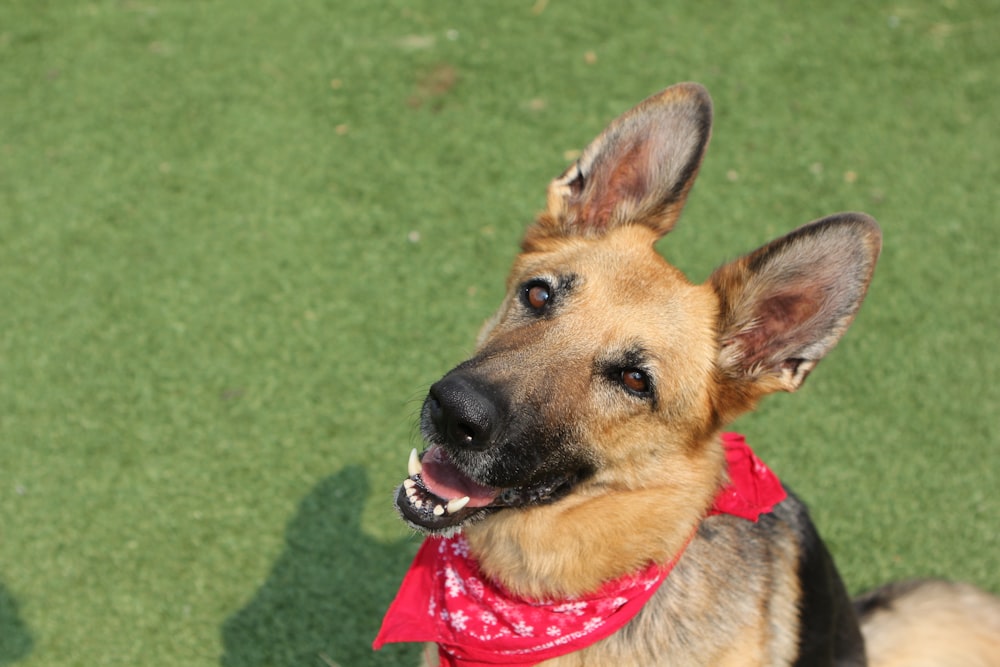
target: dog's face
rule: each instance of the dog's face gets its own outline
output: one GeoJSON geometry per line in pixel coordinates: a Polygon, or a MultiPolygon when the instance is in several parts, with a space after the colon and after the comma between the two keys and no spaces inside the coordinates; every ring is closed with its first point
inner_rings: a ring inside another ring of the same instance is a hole
{"type": "Polygon", "coordinates": [[[446,530],[499,509],[552,501],[579,487],[648,483],[644,475],[658,475],[664,454],[683,449],[692,427],[705,422],[710,414],[709,385],[715,358],[715,300],[709,289],[692,285],[653,250],[653,233],[641,227],[623,227],[600,239],[577,239],[570,243],[554,243],[520,256],[510,276],[508,294],[496,316],[484,327],[477,353],[433,385],[423,406],[422,430],[430,448],[424,452],[422,472],[398,498],[403,517],[424,531],[446,530]],[[448,507],[450,500],[470,497],[465,507],[448,507]]]}
{"type": "Polygon", "coordinates": [[[614,122],[549,189],[548,208],[529,229],[510,274],[506,298],[480,334],[476,353],[432,386],[423,405],[421,425],[427,448],[411,457],[410,476],[397,491],[397,507],[407,523],[427,533],[445,533],[497,513],[662,486],[689,488],[693,504],[710,498],[723,473],[720,452],[712,437],[722,425],[770,391],[795,389],[846,328],[862,299],[878,250],[878,231],[871,220],[858,215],[816,222],[718,270],[705,285],[693,285],[655,251],[654,243],[672,228],[696,174],[708,140],[712,107],[703,89],[687,83],[649,99],[614,122]]]}

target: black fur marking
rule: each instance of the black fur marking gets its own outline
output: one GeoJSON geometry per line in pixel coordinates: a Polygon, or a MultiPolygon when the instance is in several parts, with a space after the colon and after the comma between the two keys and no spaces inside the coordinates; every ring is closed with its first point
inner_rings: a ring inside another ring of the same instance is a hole
{"type": "Polygon", "coordinates": [[[692,152],[692,158],[684,167],[682,172],[678,176],[674,185],[663,204],[664,208],[677,202],[684,195],[685,191],[698,172],[711,134],[712,114],[711,105],[702,110],[698,117],[696,130],[698,137],[696,149],[692,152]]]}
{"type": "Polygon", "coordinates": [[[855,612],[859,619],[864,619],[881,611],[890,611],[894,609],[896,601],[905,596],[926,582],[921,580],[908,580],[888,584],[858,597],[853,601],[855,612]]]}
{"type": "Polygon", "coordinates": [[[892,591],[880,589],[862,596],[854,601],[855,611],[859,618],[864,618],[880,611],[891,611],[894,606],[894,602],[896,598],[892,591]]]}
{"type": "Polygon", "coordinates": [[[800,554],[798,574],[801,589],[800,614],[799,654],[794,667],[864,667],[866,663],[864,643],[853,607],[832,558],[803,507],[799,526],[800,554]]]}
{"type": "Polygon", "coordinates": [[[433,385],[424,404],[421,419],[422,435],[428,444],[440,446],[457,471],[479,484],[503,490],[489,508],[514,507],[553,501],[567,494],[578,482],[591,476],[594,470],[593,461],[575,442],[572,433],[566,429],[548,422],[540,406],[515,405],[511,403],[511,392],[505,383],[489,379],[479,366],[495,362],[487,356],[480,355],[458,366],[433,385]]]}

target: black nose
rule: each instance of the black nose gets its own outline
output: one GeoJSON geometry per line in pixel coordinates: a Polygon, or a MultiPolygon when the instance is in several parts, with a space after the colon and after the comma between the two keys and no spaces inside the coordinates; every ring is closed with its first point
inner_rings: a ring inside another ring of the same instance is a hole
{"type": "Polygon", "coordinates": [[[495,434],[498,414],[495,399],[488,387],[477,381],[460,373],[451,373],[430,388],[425,404],[426,414],[439,437],[448,445],[466,449],[484,449],[490,445],[495,434]]]}

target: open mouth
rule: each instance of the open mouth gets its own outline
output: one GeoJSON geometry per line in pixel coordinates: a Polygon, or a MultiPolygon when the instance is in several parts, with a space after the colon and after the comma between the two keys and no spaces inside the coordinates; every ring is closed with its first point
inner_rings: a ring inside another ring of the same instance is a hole
{"type": "Polygon", "coordinates": [[[426,533],[446,533],[453,532],[469,521],[481,519],[491,512],[504,508],[522,507],[554,500],[568,492],[578,478],[578,474],[564,474],[545,481],[522,487],[502,488],[487,486],[474,480],[455,465],[444,448],[437,444],[429,446],[420,456],[412,449],[408,465],[408,476],[397,490],[396,506],[405,521],[416,529],[426,533]]]}

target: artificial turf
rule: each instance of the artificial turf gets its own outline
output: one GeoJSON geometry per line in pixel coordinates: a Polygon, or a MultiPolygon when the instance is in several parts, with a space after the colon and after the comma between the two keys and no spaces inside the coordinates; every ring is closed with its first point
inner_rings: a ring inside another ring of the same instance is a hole
{"type": "Polygon", "coordinates": [[[0,665],[370,666],[414,663],[413,647],[368,651],[381,616],[417,543],[391,511],[390,495],[417,440],[415,418],[425,387],[470,351],[477,325],[497,303],[523,226],[542,205],[545,185],[609,119],[670,82],[700,80],[715,96],[716,126],[708,157],[679,228],[660,246],[667,257],[699,281],[716,265],[811,219],[841,210],[867,210],[884,226],[885,248],[870,295],[852,331],[797,396],[778,396],[738,424],[758,451],[809,503],[852,591],[894,578],[934,574],[966,579],[1000,593],[998,459],[1000,283],[997,278],[1000,74],[1000,14],[991,2],[683,3],[540,0],[520,2],[410,2],[106,0],[87,3],[11,0],[0,5],[0,665]]]}

